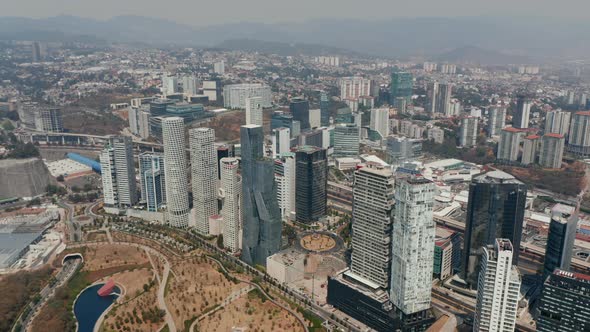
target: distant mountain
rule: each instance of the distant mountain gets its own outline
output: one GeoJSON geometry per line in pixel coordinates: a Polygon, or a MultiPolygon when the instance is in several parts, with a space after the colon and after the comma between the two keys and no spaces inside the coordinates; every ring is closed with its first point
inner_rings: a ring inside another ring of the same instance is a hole
{"type": "Polygon", "coordinates": [[[473,46],[464,46],[439,55],[432,58],[432,60],[444,62],[457,63],[486,64],[504,65],[509,64],[518,64],[531,62],[531,58],[529,57],[517,55],[511,55],[496,51],[473,46]]]}
{"type": "MultiPolygon", "coordinates": [[[[435,54],[461,59],[460,54],[452,54],[453,50],[462,48],[466,45],[507,55],[511,54],[526,55],[537,58],[587,57],[590,52],[588,37],[590,33],[590,20],[514,17],[402,18],[375,20],[333,19],[316,19],[298,23],[271,24],[257,23],[240,23],[195,27],[176,23],[168,20],[135,16],[118,16],[104,21],[68,16],[58,16],[44,19],[36,19],[13,17],[0,17],[0,39],[57,40],[94,37],[112,42],[137,43],[160,46],[176,46],[211,47],[227,41],[231,45],[240,40],[271,42],[301,45],[308,44],[351,51],[358,53],[392,57],[420,56],[428,58],[435,54]]],[[[480,51],[467,49],[459,52],[472,54],[467,58],[476,58],[482,65],[489,61],[496,62],[501,55],[486,56],[480,51]]],[[[526,59],[513,58],[521,62],[526,59]]]]}

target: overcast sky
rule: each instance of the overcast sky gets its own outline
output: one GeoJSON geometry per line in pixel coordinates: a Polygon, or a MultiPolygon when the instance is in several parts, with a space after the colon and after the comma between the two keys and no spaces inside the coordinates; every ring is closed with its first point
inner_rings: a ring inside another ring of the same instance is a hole
{"type": "Polygon", "coordinates": [[[590,0],[0,0],[0,16],[46,17],[64,14],[102,19],[120,15],[137,15],[164,18],[191,25],[207,25],[219,23],[244,22],[276,22],[299,21],[314,18],[332,17],[370,19],[398,17],[417,17],[430,16],[445,17],[468,16],[491,16],[504,15],[590,18],[590,0]]]}

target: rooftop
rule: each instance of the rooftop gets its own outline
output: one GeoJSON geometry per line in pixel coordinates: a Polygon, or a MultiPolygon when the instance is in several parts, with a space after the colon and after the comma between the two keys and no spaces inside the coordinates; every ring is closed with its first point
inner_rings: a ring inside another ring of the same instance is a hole
{"type": "Polygon", "coordinates": [[[479,176],[474,176],[472,181],[478,183],[496,183],[517,184],[523,184],[513,176],[509,174],[498,170],[494,170],[487,173],[478,175],[479,176]]]}
{"type": "Polygon", "coordinates": [[[560,138],[564,138],[564,135],[559,134],[555,133],[549,133],[545,134],[545,137],[557,138],[562,139],[560,138]]]}

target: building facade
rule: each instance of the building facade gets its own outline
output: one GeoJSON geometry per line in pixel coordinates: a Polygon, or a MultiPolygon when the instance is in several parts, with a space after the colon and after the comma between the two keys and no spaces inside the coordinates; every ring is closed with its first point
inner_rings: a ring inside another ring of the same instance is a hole
{"type": "Polygon", "coordinates": [[[460,145],[463,147],[472,147],[477,145],[478,127],[478,117],[465,117],[461,119],[460,132],[460,145]]]}
{"type": "Polygon", "coordinates": [[[343,157],[356,157],[359,155],[360,147],[360,128],[353,124],[337,124],[334,129],[334,157],[338,158],[343,157]]]}
{"type": "Polygon", "coordinates": [[[542,167],[549,168],[561,168],[563,156],[565,145],[565,138],[563,135],[554,133],[548,133],[543,136],[542,141],[541,149],[539,159],[539,163],[542,167]]]}
{"type": "Polygon", "coordinates": [[[513,116],[512,123],[513,127],[521,129],[524,129],[529,127],[530,116],[530,112],[532,104],[532,101],[530,97],[523,95],[517,95],[516,109],[513,116]]]}
{"type": "Polygon", "coordinates": [[[488,110],[488,116],[487,133],[489,137],[499,135],[505,126],[506,112],[506,107],[494,106],[488,110]]]}
{"type": "Polygon", "coordinates": [[[277,199],[281,213],[282,219],[294,219],[296,208],[295,202],[296,192],[296,172],[295,153],[289,152],[285,152],[276,156],[275,163],[275,181],[277,185],[277,199]]]}
{"type": "Polygon", "coordinates": [[[187,174],[186,143],[184,128],[184,120],[179,117],[170,117],[163,119],[162,124],[164,155],[164,165],[166,184],[167,206],[168,220],[171,226],[181,228],[187,228],[189,224],[189,203],[187,174]]]}
{"type": "Polygon", "coordinates": [[[252,124],[263,126],[263,114],[262,97],[250,97],[246,99],[246,124],[248,125],[252,124]]]}
{"type": "Polygon", "coordinates": [[[520,144],[524,133],[520,130],[516,128],[512,127],[507,127],[502,130],[497,152],[497,159],[505,161],[510,161],[515,162],[518,160],[520,144]]]}
{"type": "Polygon", "coordinates": [[[296,208],[296,221],[307,224],[317,221],[326,215],[327,211],[327,176],[328,168],[326,150],[320,147],[312,146],[300,146],[295,150],[296,158],[296,196],[295,200],[296,208]]]}
{"type": "Polygon", "coordinates": [[[568,151],[578,155],[586,156],[590,156],[590,111],[576,112],[572,117],[569,134],[568,151]]]}
{"type": "Polygon", "coordinates": [[[250,84],[238,84],[226,85],[223,90],[224,107],[234,109],[245,109],[247,104],[245,99],[253,97],[261,97],[260,103],[264,109],[272,106],[272,95],[270,87],[259,83],[252,83],[250,84]]]}
{"type": "Polygon", "coordinates": [[[139,155],[139,169],[141,192],[141,200],[146,203],[147,211],[154,212],[159,211],[166,202],[165,180],[164,167],[164,158],[161,153],[145,152],[139,155]]]}
{"type": "Polygon", "coordinates": [[[218,177],[217,154],[214,144],[215,140],[215,131],[210,128],[201,127],[189,129],[191,171],[193,198],[193,207],[194,211],[193,218],[194,226],[198,233],[205,235],[209,235],[209,217],[218,214],[217,203],[217,181],[218,177]]]}
{"type": "Polygon", "coordinates": [[[560,110],[551,111],[547,112],[545,120],[545,133],[553,133],[560,134],[564,136],[568,136],[572,113],[570,112],[560,110]]]}
{"type": "Polygon", "coordinates": [[[242,190],[242,184],[241,179],[238,173],[239,169],[239,161],[235,158],[231,157],[221,158],[220,165],[221,165],[220,196],[223,202],[222,207],[221,214],[223,218],[223,244],[226,249],[233,253],[241,249],[242,221],[242,204],[241,200],[242,190]]]}
{"type": "Polygon", "coordinates": [[[544,264],[544,275],[545,277],[551,274],[557,269],[569,271],[572,258],[574,243],[577,229],[578,213],[576,207],[559,204],[552,209],[552,213],[547,240],[544,264]]]}
{"type": "Polygon", "coordinates": [[[357,99],[362,96],[371,96],[371,80],[360,77],[345,77],[340,79],[341,100],[350,99],[357,99]]]}
{"type": "Polygon", "coordinates": [[[407,105],[411,104],[412,95],[413,91],[413,77],[411,73],[407,72],[394,71],[391,75],[390,96],[390,103],[399,109],[400,109],[399,104],[403,101],[407,105]]]}
{"type": "Polygon", "coordinates": [[[114,207],[123,208],[133,207],[138,201],[133,154],[133,149],[131,137],[119,136],[115,136],[108,139],[108,143],[100,154],[100,160],[102,172],[102,180],[105,205],[114,207]]]}
{"type": "Polygon", "coordinates": [[[311,127],[309,119],[309,101],[305,99],[301,98],[292,98],[290,104],[290,111],[293,119],[300,122],[300,130],[310,129],[311,127]]]}

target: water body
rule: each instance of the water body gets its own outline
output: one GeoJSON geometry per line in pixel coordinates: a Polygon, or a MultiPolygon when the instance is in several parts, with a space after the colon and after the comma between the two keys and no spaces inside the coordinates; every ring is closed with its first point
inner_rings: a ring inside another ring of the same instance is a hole
{"type": "MultiPolygon", "coordinates": [[[[74,313],[78,323],[78,332],[93,332],[96,322],[103,313],[118,297],[118,295],[112,295],[104,297],[100,297],[97,293],[100,288],[105,284],[98,284],[85,289],[79,296],[76,301],[74,307],[74,313]]],[[[113,292],[120,294],[120,289],[115,286],[113,292]]]]}

